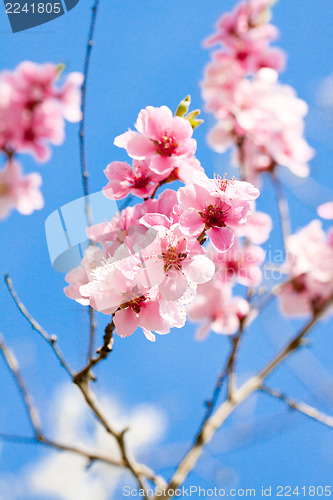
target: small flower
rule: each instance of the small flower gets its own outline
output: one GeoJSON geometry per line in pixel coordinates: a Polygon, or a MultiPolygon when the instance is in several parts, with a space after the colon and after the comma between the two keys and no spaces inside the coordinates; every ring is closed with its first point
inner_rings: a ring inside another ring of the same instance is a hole
{"type": "Polygon", "coordinates": [[[184,234],[200,236],[203,232],[207,234],[218,251],[227,251],[232,245],[234,241],[234,229],[240,225],[245,224],[251,213],[249,202],[255,199],[259,196],[259,190],[247,182],[233,180],[229,181],[218,177],[214,179],[210,179],[204,175],[197,174],[194,179],[194,183],[178,189],[178,201],[183,212],[180,216],[180,227],[184,234]]]}
{"type": "Polygon", "coordinates": [[[168,175],[173,169],[177,160],[189,158],[193,156],[196,150],[196,142],[192,137],[193,130],[191,125],[188,120],[178,116],[173,116],[171,110],[165,106],[158,108],[149,106],[140,111],[135,127],[139,132],[129,131],[117,137],[114,142],[116,146],[125,148],[130,157],[139,160],[145,159],[149,161],[151,169],[154,173],[168,175]]]}
{"type": "Polygon", "coordinates": [[[236,296],[232,296],[232,291],[231,286],[225,285],[223,287],[214,280],[198,286],[197,291],[197,295],[187,308],[189,320],[202,323],[198,330],[196,336],[198,340],[204,339],[208,334],[210,330],[220,334],[232,335],[236,333],[240,326],[241,321],[248,315],[250,309],[249,304],[245,299],[236,296]]]}
{"type": "Polygon", "coordinates": [[[133,169],[126,163],[117,161],[110,163],[104,171],[105,175],[109,179],[109,183],[102,189],[105,196],[111,199],[120,199],[126,197],[129,193],[144,198],[150,197],[163,177],[150,170],[149,165],[146,160],[133,160],[133,169]]]}
{"type": "Polygon", "coordinates": [[[39,189],[42,183],[41,176],[35,172],[27,175],[23,175],[21,167],[19,163],[11,159],[1,171],[0,169],[0,218],[6,218],[12,209],[16,209],[22,214],[27,215],[31,214],[34,210],[43,208],[44,204],[43,198],[39,189]]]}

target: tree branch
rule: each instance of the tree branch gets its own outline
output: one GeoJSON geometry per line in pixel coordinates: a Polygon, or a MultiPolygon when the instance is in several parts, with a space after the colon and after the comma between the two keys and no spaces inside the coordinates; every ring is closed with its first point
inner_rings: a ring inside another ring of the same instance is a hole
{"type": "Polygon", "coordinates": [[[31,315],[27,310],[15,291],[13,284],[8,274],[5,274],[4,278],[7,288],[15,303],[21,313],[32,327],[50,346],[57,358],[60,363],[69,375],[72,378],[74,374],[68,363],[66,361],[62,353],[57,344],[57,337],[54,335],[49,335],[45,330],[31,315]]]}
{"type": "Polygon", "coordinates": [[[0,333],[0,351],[8,368],[12,375],[20,393],[32,428],[36,438],[39,440],[42,436],[40,428],[40,422],[38,413],[36,409],[32,398],[27,388],[24,380],[20,372],[18,362],[14,354],[11,349],[6,346],[3,339],[0,333]]]}
{"type": "Polygon", "coordinates": [[[295,410],[329,427],[333,428],[333,417],[325,414],[317,409],[307,404],[292,399],[288,396],[280,392],[263,385],[260,389],[265,393],[279,400],[287,405],[291,410],[295,410]]]}
{"type": "Polygon", "coordinates": [[[170,481],[163,495],[156,495],[153,500],[157,500],[161,498],[165,500],[171,498],[167,490],[176,490],[184,481],[189,473],[194,467],[203,451],[204,446],[210,441],[215,433],[239,404],[246,400],[251,394],[261,388],[266,377],[287,357],[300,347],[305,336],[333,304],[333,295],[328,298],[324,305],[314,313],[312,318],[290,342],[274,357],[272,361],[267,364],[265,368],[256,375],[247,380],[240,388],[235,390],[230,397],[220,405],[216,412],[207,419],[193,446],[180,463],[176,471],[170,481]]]}
{"type": "MultiPolygon", "coordinates": [[[[82,184],[84,196],[86,217],[88,226],[92,226],[92,217],[89,199],[89,183],[88,179],[89,175],[87,167],[86,157],[85,138],[86,103],[86,94],[93,42],[98,11],[100,0],[95,0],[92,11],[88,36],[83,73],[84,77],[83,83],[81,89],[81,108],[82,116],[79,129],[80,159],[82,184]]],[[[90,362],[94,349],[94,343],[96,328],[95,311],[90,305],[88,309],[89,314],[90,328],[90,338],[88,356],[90,362]]]]}

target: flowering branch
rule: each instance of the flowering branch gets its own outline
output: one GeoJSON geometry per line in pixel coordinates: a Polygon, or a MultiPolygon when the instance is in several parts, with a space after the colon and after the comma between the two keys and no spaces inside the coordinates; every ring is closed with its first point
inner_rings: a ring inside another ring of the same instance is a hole
{"type": "Polygon", "coordinates": [[[287,345],[284,349],[278,353],[272,361],[268,363],[264,369],[260,371],[257,375],[249,379],[238,389],[233,389],[226,400],[220,406],[213,415],[207,419],[193,446],[180,463],[176,471],[170,481],[163,495],[156,495],[153,500],[160,498],[166,499],[170,498],[168,491],[177,489],[184,481],[189,473],[194,467],[197,461],[201,455],[204,447],[212,438],[215,433],[239,404],[246,400],[252,393],[262,388],[263,382],[272,371],[286,358],[300,347],[305,336],[333,304],[333,295],[331,295],[321,308],[314,312],[313,317],[287,345]]]}
{"type": "Polygon", "coordinates": [[[333,417],[325,414],[324,413],[309,405],[302,402],[295,401],[288,396],[280,392],[263,385],[261,388],[263,392],[281,401],[287,405],[291,410],[295,410],[329,427],[333,427],[333,417]]]}

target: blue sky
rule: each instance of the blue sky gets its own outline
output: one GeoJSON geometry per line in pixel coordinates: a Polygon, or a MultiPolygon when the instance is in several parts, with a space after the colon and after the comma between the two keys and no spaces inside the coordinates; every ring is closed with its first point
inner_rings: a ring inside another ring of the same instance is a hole
{"type": "MultiPolygon", "coordinates": [[[[159,106],[166,103],[173,110],[185,95],[191,94],[194,108],[202,107],[199,82],[210,54],[201,47],[202,40],[211,33],[217,17],[235,4],[231,1],[201,0],[180,0],[167,3],[154,0],[113,2],[102,0],[96,30],[87,98],[87,124],[86,131],[87,159],[91,192],[99,191],[106,181],[102,170],[111,160],[126,160],[125,152],[112,145],[114,137],[132,126],[140,109],[148,105],[159,106]]],[[[100,391],[115,394],[128,409],[141,402],[153,402],[168,415],[169,427],[165,443],[180,443],[179,459],[186,449],[202,415],[202,401],[208,398],[229,347],[227,338],[213,334],[203,343],[194,342],[192,324],[149,343],[140,332],[125,340],[116,337],[114,353],[98,370],[100,391]]],[[[37,167],[43,177],[44,209],[28,217],[13,213],[7,221],[1,223],[0,271],[10,273],[19,294],[30,311],[47,330],[58,335],[60,345],[75,368],[80,369],[86,358],[88,335],[88,316],[83,307],[66,298],[63,293],[64,276],[54,271],[49,260],[44,227],[47,216],[63,205],[82,196],[77,125],[67,124],[65,145],[54,149],[50,163],[37,167]]],[[[211,466],[203,478],[194,471],[187,483],[209,486],[221,484],[220,468],[235,471],[239,487],[247,488],[265,485],[327,485],[332,480],[333,436],[329,429],[287,411],[282,405],[261,394],[243,405],[229,421],[208,450],[217,460],[217,473],[211,466]],[[239,426],[240,422],[249,424],[249,430],[239,426]]],[[[287,193],[291,208],[293,230],[315,217],[315,207],[332,195],[332,112],[319,109],[316,103],[317,87],[333,70],[333,12],[330,0],[295,0],[291,2],[280,0],[274,8],[273,22],[282,30],[278,43],[288,54],[288,65],[280,80],[295,87],[299,95],[309,103],[310,111],[307,120],[307,137],[317,154],[311,163],[313,179],[326,189],[319,196],[312,181],[301,183],[282,172],[282,176],[290,182],[287,193]]],[[[25,32],[12,34],[2,6],[0,14],[1,69],[12,69],[22,60],[64,62],[68,72],[82,69],[92,1],[82,0],[71,12],[48,24],[25,32]]],[[[332,320],[316,328],[311,347],[298,354],[271,378],[271,384],[333,415],[332,352],[332,320]]],[[[18,313],[4,286],[0,284],[1,310],[0,330],[16,351],[26,378],[43,415],[47,412],[52,393],[65,378],[52,355],[18,313]]],[[[246,337],[238,367],[241,379],[256,371],[301,322],[277,321],[277,308],[273,303],[261,319],[254,323],[246,337]]],[[[14,387],[4,368],[0,363],[0,431],[28,434],[29,428],[14,387]]],[[[47,452],[39,448],[4,444],[0,456],[0,475],[17,472],[29,461],[47,452]]],[[[198,156],[210,176],[215,171],[223,174],[228,164],[229,155],[219,156],[208,148],[205,138],[213,122],[212,117],[204,114],[205,122],[196,132],[198,156]]],[[[274,194],[268,182],[258,205],[277,218],[274,194]]],[[[266,249],[282,245],[277,225],[266,249]]],[[[21,160],[27,172],[37,169],[32,160],[22,156],[21,160]]],[[[98,318],[100,340],[107,319],[101,314],[98,318]]],[[[169,467],[160,471],[168,475],[176,461],[171,457],[169,467]]]]}

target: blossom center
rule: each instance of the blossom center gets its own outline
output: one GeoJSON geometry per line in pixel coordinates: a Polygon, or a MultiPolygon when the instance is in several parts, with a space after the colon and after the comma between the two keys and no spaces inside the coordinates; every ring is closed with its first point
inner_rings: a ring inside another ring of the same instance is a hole
{"type": "Polygon", "coordinates": [[[164,271],[166,272],[170,270],[172,268],[176,269],[177,271],[181,271],[182,267],[182,263],[186,258],[188,254],[185,252],[179,252],[177,251],[175,246],[170,246],[167,251],[163,252],[162,253],[162,257],[164,261],[164,271]]]}
{"type": "Polygon", "coordinates": [[[166,157],[171,156],[176,153],[176,148],[177,150],[178,144],[174,138],[166,135],[165,135],[160,138],[161,139],[153,142],[156,144],[157,149],[156,150],[157,154],[162,155],[160,156],[166,157]]]}
{"type": "Polygon", "coordinates": [[[204,222],[207,229],[211,227],[226,227],[225,218],[229,211],[231,207],[224,203],[223,204],[211,205],[206,206],[203,211],[199,213],[204,222]]]}
{"type": "Polygon", "coordinates": [[[121,309],[131,308],[134,313],[139,314],[141,310],[142,306],[142,303],[146,301],[147,297],[144,295],[137,296],[138,290],[139,290],[137,286],[130,291],[127,291],[125,295],[124,293],[125,298],[129,299],[131,299],[126,302],[122,303],[120,306],[121,309]]]}

